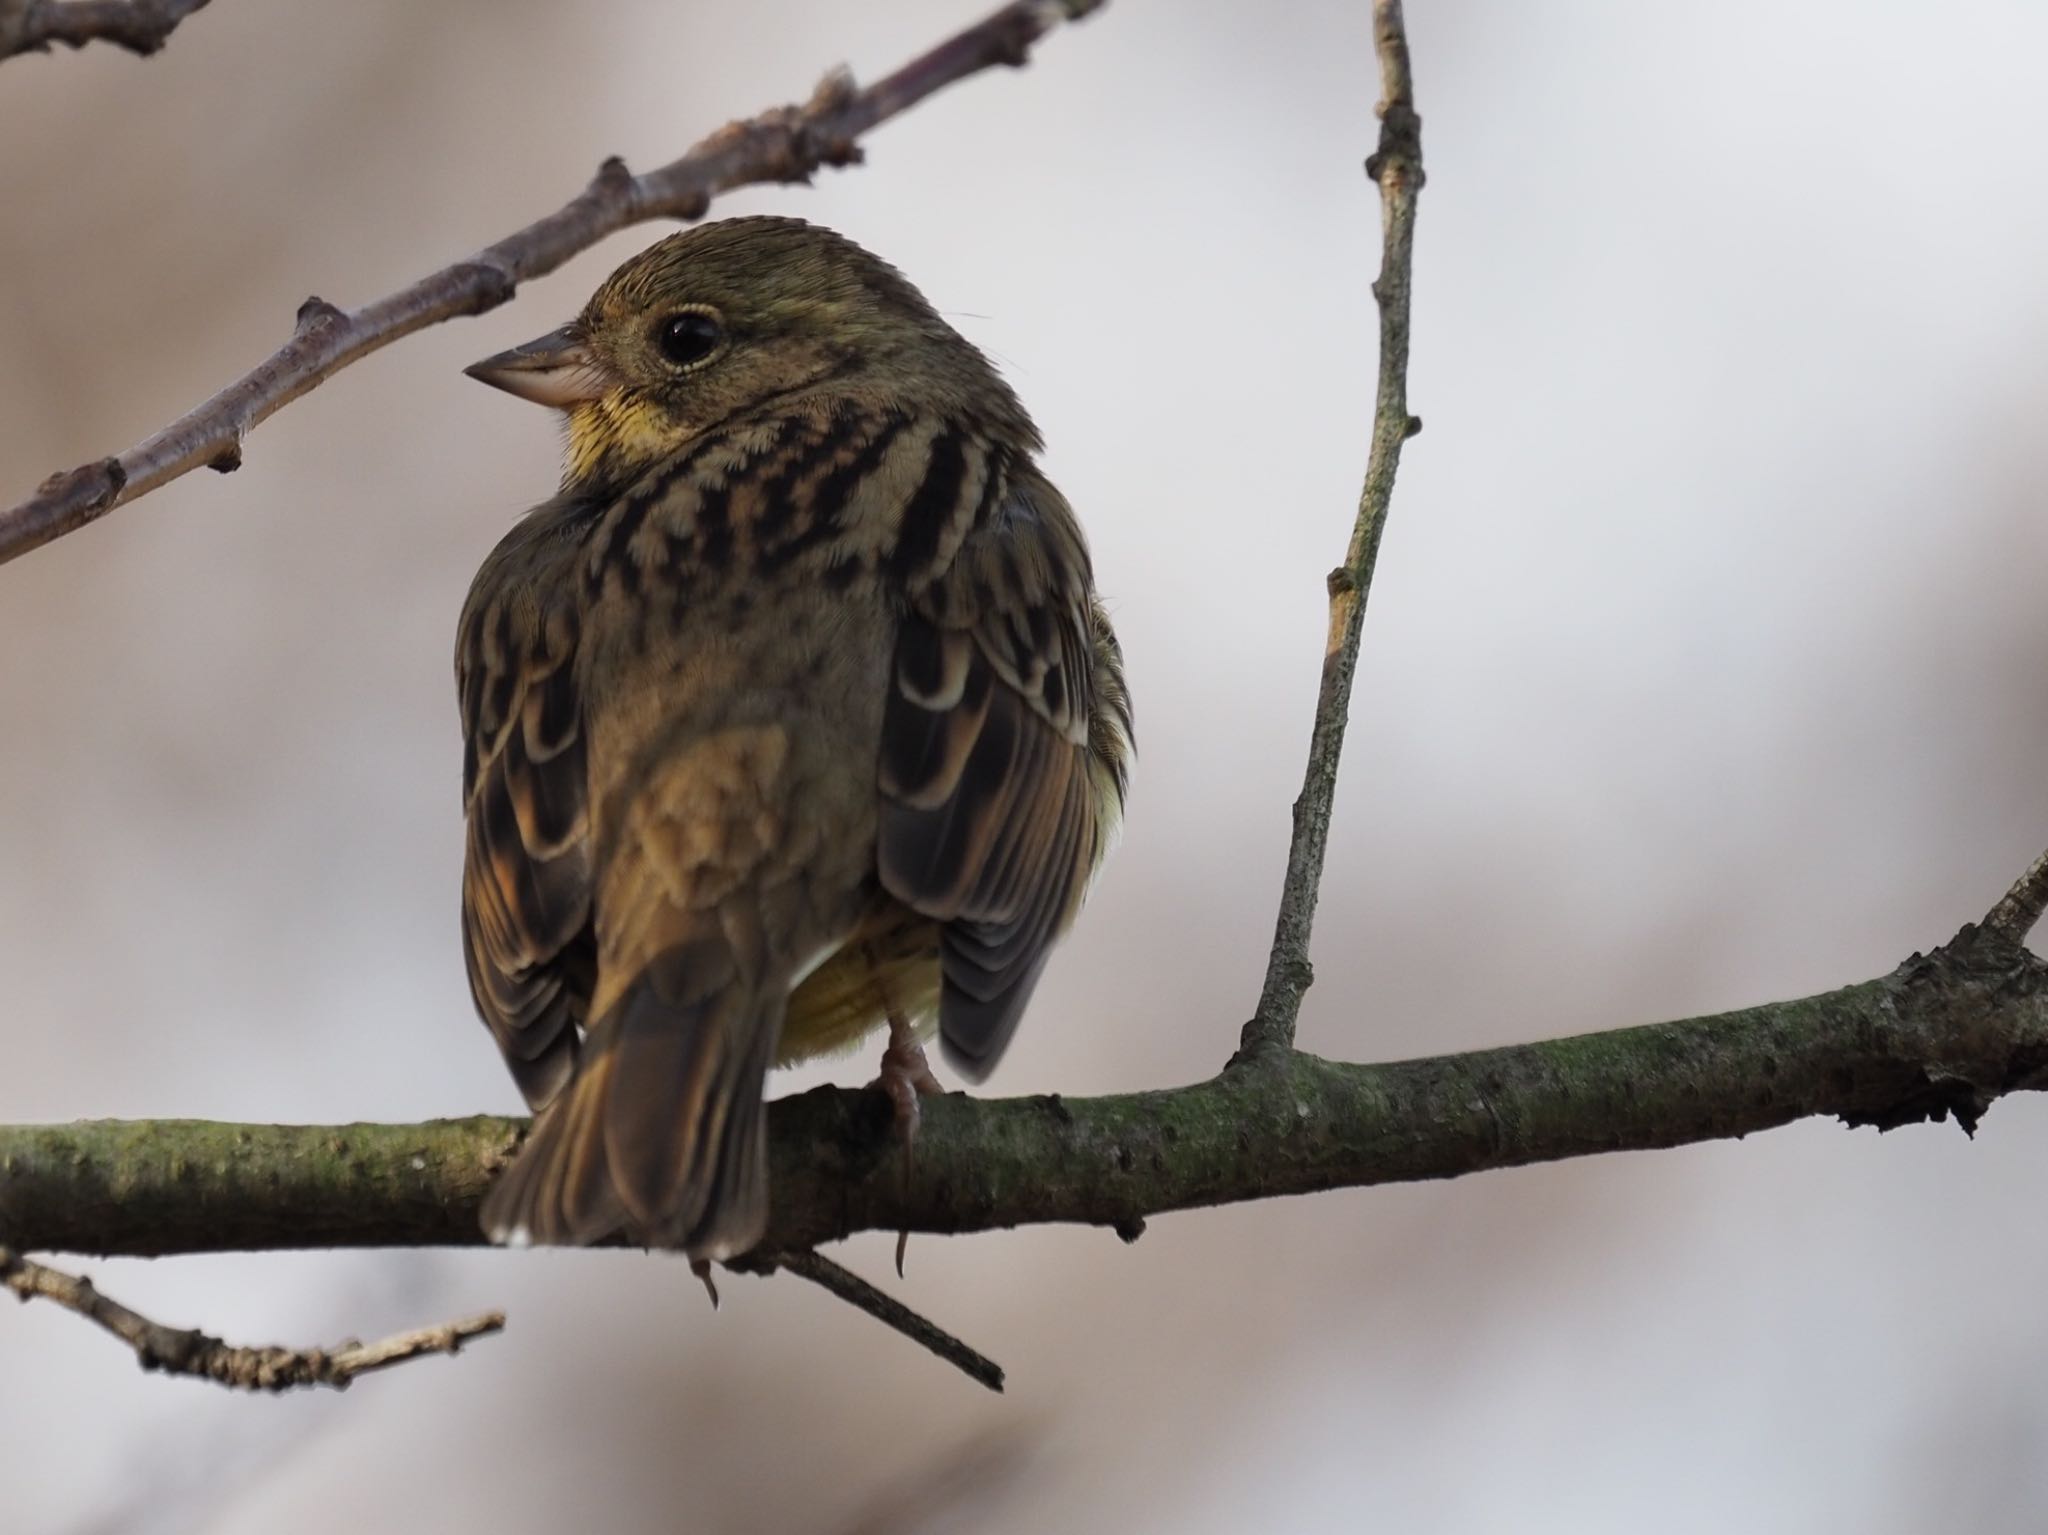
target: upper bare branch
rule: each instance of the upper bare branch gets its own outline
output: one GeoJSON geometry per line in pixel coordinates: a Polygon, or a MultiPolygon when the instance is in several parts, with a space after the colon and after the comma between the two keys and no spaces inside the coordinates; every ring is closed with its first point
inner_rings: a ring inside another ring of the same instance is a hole
{"type": "Polygon", "coordinates": [[[806,182],[817,169],[858,163],[860,136],[948,85],[992,66],[1022,66],[1034,42],[1059,22],[1097,10],[1103,0],[1015,0],[872,85],[859,89],[843,70],[828,75],[805,105],[780,107],[726,126],[674,162],[636,177],[617,159],[608,160],[585,190],[565,206],[471,256],[351,313],[315,297],[301,306],[291,339],[257,367],[128,452],[52,476],[28,499],[0,513],[0,564],[40,546],[203,465],[226,471],[240,466],[242,440],[254,427],[349,364],[405,336],[456,316],[481,314],[510,300],[520,283],[542,276],[615,231],[649,219],[701,219],[715,195],[751,184],[806,182]]]}
{"type": "Polygon", "coordinates": [[[1365,166],[1380,192],[1383,228],[1381,271],[1372,288],[1380,314],[1379,373],[1368,464],[1344,564],[1328,575],[1329,625],[1304,786],[1293,807],[1293,832],[1273,942],[1257,1011],[1243,1028],[1239,1055],[1246,1058],[1262,1048],[1292,1047],[1302,1000],[1312,980],[1309,945],[1330,827],[1334,795],[1366,605],[1403,444],[1422,424],[1407,412],[1407,385],[1414,226],[1418,193],[1424,183],[1419,130],[1401,0],[1374,0],[1374,39],[1382,80],[1379,145],[1365,166]]]}
{"type": "Polygon", "coordinates": [[[141,57],[157,52],[184,19],[206,5],[209,0],[0,0],[0,59],[27,52],[47,51],[53,43],[78,49],[95,40],[111,42],[141,57]]]}

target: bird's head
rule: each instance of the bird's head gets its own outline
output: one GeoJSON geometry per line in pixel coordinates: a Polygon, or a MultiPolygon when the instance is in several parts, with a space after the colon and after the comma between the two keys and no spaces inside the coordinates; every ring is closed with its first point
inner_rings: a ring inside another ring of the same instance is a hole
{"type": "Polygon", "coordinates": [[[564,488],[626,480],[662,461],[711,428],[759,409],[823,409],[840,400],[909,411],[934,410],[1034,443],[1037,437],[1018,401],[980,352],[951,328],[897,270],[833,231],[788,218],[746,217],[705,224],[664,239],[627,261],[601,286],[577,318],[554,332],[473,365],[465,371],[482,381],[566,413],[569,431],[564,488]]]}

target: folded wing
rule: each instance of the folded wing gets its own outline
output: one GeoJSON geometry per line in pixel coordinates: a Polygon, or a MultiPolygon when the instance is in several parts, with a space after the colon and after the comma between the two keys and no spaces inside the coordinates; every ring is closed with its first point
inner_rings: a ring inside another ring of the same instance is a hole
{"type": "Polygon", "coordinates": [[[1034,478],[1009,488],[991,518],[968,534],[950,565],[910,598],[899,632],[880,757],[881,821],[878,852],[882,882],[900,901],[942,923],[941,1037],[950,1061],[974,1081],[988,1074],[1009,1042],[1056,938],[1072,919],[1120,814],[1125,729],[1109,744],[1098,727],[1099,706],[1122,697],[1114,643],[1094,604],[1087,554],[1071,512],[1050,486],[1034,478]]]}
{"type": "Polygon", "coordinates": [[[496,597],[473,595],[459,632],[457,667],[465,742],[464,772],[467,830],[462,906],[466,961],[473,995],[524,1095],[536,1109],[555,1097],[572,1072],[592,982],[591,881],[585,739],[575,671],[578,618],[568,602],[545,610],[526,592],[498,588],[496,597]]]}

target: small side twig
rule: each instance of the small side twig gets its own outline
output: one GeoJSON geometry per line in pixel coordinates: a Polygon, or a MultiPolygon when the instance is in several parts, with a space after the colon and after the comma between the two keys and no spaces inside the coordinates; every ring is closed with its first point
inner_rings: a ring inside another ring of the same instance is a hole
{"type": "Polygon", "coordinates": [[[0,60],[21,53],[48,51],[53,43],[78,49],[95,40],[110,42],[140,57],[156,53],[183,20],[206,5],[209,0],[0,0],[0,60]]]}
{"type": "Polygon", "coordinates": [[[414,1330],[368,1344],[350,1341],[330,1350],[235,1346],[198,1330],[171,1328],[155,1322],[101,1293],[89,1279],[54,1269],[0,1246],[0,1284],[23,1301],[45,1298],[93,1322],[132,1347],[143,1369],[207,1379],[232,1388],[276,1392],[302,1386],[347,1387],[357,1376],[430,1354],[456,1354],[467,1341],[503,1330],[505,1314],[493,1312],[440,1326],[414,1330]]]}
{"type": "Polygon", "coordinates": [[[861,135],[949,85],[988,68],[1025,64],[1032,44],[1056,25],[1097,10],[1104,0],[1015,0],[872,85],[859,89],[844,69],[828,74],[806,104],[776,108],[720,129],[675,162],[635,177],[619,159],[607,160],[583,192],[557,210],[480,251],[355,311],[344,311],[317,298],[306,301],[289,341],[264,362],[129,451],[53,475],[28,499],[0,512],[0,563],[16,558],[204,465],[227,471],[240,466],[242,439],[265,419],[349,365],[407,335],[458,316],[482,314],[509,301],[520,284],[550,272],[615,231],[649,220],[700,220],[715,195],[749,184],[807,182],[818,169],[859,163],[861,135]]]}
{"type": "Polygon", "coordinates": [[[1408,413],[1406,379],[1409,350],[1413,238],[1417,196],[1424,183],[1420,136],[1401,0],[1373,0],[1374,37],[1382,79],[1379,142],[1365,169],[1379,187],[1383,227],[1382,267],[1373,288],[1380,315],[1378,384],[1368,464],[1345,562],[1328,577],[1329,615],[1326,648],[1303,788],[1293,807],[1293,831],[1272,948],[1257,1011],[1242,1029],[1239,1060],[1263,1051],[1291,1048],[1303,998],[1312,980],[1309,945],[1329,833],[1335,787],[1367,601],[1403,444],[1422,424],[1408,413]]]}
{"type": "Polygon", "coordinates": [[[2023,943],[2048,909],[2048,851],[2043,851],[1987,915],[1980,927],[2019,944],[2023,943]]]}
{"type": "Polygon", "coordinates": [[[779,1268],[810,1281],[874,1317],[967,1374],[972,1379],[998,1394],[1004,1390],[1005,1373],[998,1364],[885,1292],[815,1250],[801,1250],[741,1261],[733,1266],[751,1272],[770,1273],[779,1268]]]}

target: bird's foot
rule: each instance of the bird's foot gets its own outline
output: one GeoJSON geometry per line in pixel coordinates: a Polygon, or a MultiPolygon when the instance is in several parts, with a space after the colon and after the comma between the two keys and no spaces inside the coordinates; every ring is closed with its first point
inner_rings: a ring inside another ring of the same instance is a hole
{"type": "MultiPolygon", "coordinates": [[[[913,1148],[921,1120],[920,1100],[924,1096],[941,1094],[944,1090],[931,1069],[913,1026],[891,1009],[889,1041],[882,1058],[880,1073],[871,1085],[887,1094],[894,1110],[893,1130],[902,1148],[904,1195],[908,1197],[913,1167],[913,1148]]],[[[907,1228],[899,1231],[895,1258],[898,1275],[902,1277],[909,1233],[907,1228]]]]}
{"type": "Polygon", "coordinates": [[[944,1090],[934,1074],[913,1029],[891,1017],[890,1042],[883,1053],[880,1072],[870,1085],[888,1095],[894,1110],[894,1133],[907,1148],[914,1141],[921,1119],[920,1101],[923,1096],[942,1094],[944,1090]]]}

